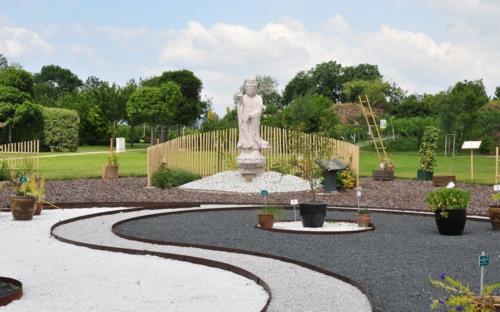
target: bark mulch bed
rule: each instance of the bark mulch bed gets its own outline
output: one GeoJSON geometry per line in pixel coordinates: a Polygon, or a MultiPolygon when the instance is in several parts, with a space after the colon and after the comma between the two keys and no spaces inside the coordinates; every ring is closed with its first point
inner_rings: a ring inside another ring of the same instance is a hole
{"type": "MultiPolygon", "coordinates": [[[[146,188],[147,182],[146,177],[125,177],[114,180],[88,179],[66,180],[52,180],[47,182],[46,200],[53,203],[67,203],[90,202],[100,203],[121,202],[189,202],[212,203],[262,203],[263,201],[259,194],[241,194],[217,192],[207,192],[175,189],[165,190],[154,188],[146,188]]],[[[413,180],[374,181],[370,178],[362,178],[360,182],[363,189],[363,195],[361,199],[361,206],[384,208],[426,211],[425,195],[434,188],[431,181],[424,182],[413,180]]],[[[493,187],[481,185],[458,183],[457,187],[471,191],[471,202],[468,210],[468,214],[487,215],[493,187]]],[[[347,190],[335,195],[320,195],[320,200],[336,206],[356,206],[355,190],[347,190]]],[[[307,192],[297,192],[295,193],[274,193],[269,194],[268,202],[289,204],[290,199],[297,199],[301,201],[306,201],[310,198],[307,192]]],[[[7,188],[0,191],[0,203],[4,208],[8,204],[11,191],[7,188]]]]}

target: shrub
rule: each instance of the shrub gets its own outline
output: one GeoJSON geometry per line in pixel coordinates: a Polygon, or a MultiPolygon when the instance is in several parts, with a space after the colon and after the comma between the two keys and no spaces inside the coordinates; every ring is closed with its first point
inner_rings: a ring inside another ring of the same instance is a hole
{"type": "Polygon", "coordinates": [[[162,188],[162,189],[174,187],[185,184],[192,181],[196,180],[200,178],[200,176],[183,170],[175,169],[162,168],[155,172],[152,176],[152,182],[153,186],[162,188]]]}
{"type": "Polygon", "coordinates": [[[435,156],[435,152],[437,148],[438,140],[438,129],[432,126],[426,128],[420,145],[419,152],[421,156],[420,165],[420,170],[428,172],[433,172],[436,162],[435,156]]]}
{"type": "Polygon", "coordinates": [[[459,189],[453,188],[443,188],[431,192],[426,196],[426,201],[431,211],[441,210],[446,209],[466,209],[470,200],[470,192],[459,189]]]}
{"type": "Polygon", "coordinates": [[[337,184],[340,189],[351,189],[355,187],[356,187],[356,178],[353,173],[349,170],[343,170],[337,173],[337,184]]]}
{"type": "Polygon", "coordinates": [[[73,152],[78,149],[79,141],[79,117],[77,112],[75,111],[65,109],[51,108],[43,107],[42,111],[44,122],[43,132],[42,147],[51,151],[66,152],[73,152]]]}
{"type": "Polygon", "coordinates": [[[7,162],[5,161],[3,161],[0,168],[0,181],[9,181],[11,178],[11,172],[7,162]]]}

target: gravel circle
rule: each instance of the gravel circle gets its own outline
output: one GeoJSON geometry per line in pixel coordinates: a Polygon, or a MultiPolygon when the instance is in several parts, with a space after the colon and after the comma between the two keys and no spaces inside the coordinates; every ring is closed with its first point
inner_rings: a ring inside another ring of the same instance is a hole
{"type": "Polygon", "coordinates": [[[260,193],[261,190],[266,190],[273,193],[288,192],[298,192],[310,190],[310,187],[307,181],[296,176],[290,175],[283,175],[277,172],[269,171],[265,172],[258,176],[254,177],[252,181],[246,181],[244,177],[237,171],[225,171],[183,185],[178,188],[184,189],[218,191],[244,193],[260,193]]]}
{"type": "MultiPolygon", "coordinates": [[[[257,193],[247,193],[213,192],[186,190],[177,188],[166,190],[155,188],[146,188],[147,182],[146,177],[125,177],[113,180],[89,179],[65,180],[48,180],[46,187],[46,199],[53,203],[69,203],[87,202],[99,203],[122,202],[187,202],[210,203],[263,203],[262,197],[257,193]]],[[[370,178],[361,178],[360,183],[363,189],[361,205],[371,207],[399,209],[408,209],[426,211],[425,197],[428,192],[435,189],[430,182],[412,180],[374,181],[370,178]]],[[[458,183],[457,187],[471,191],[471,202],[468,210],[468,214],[488,215],[488,208],[493,191],[491,186],[458,183]]],[[[331,205],[344,206],[353,206],[357,204],[355,190],[347,190],[334,195],[320,195],[319,199],[331,205]]],[[[297,199],[302,202],[310,200],[310,195],[306,192],[276,193],[270,192],[267,200],[271,203],[281,203],[288,204],[291,199],[297,199]]],[[[12,191],[5,187],[0,193],[0,204],[5,208],[8,204],[12,191]]]]}
{"type": "MultiPolygon", "coordinates": [[[[375,311],[430,311],[431,298],[436,298],[440,293],[429,283],[429,277],[437,277],[442,271],[469,284],[474,291],[479,289],[479,278],[478,255],[483,251],[491,255],[485,278],[486,284],[500,281],[500,237],[498,232],[494,232],[488,222],[472,221],[468,219],[464,234],[460,236],[443,236],[438,234],[433,217],[373,213],[372,218],[377,230],[358,234],[336,236],[286,234],[259,230],[255,228],[256,218],[254,210],[243,211],[199,212],[153,217],[130,221],[119,226],[117,230],[124,234],[156,240],[234,248],[281,256],[305,262],[345,276],[357,282],[371,293],[375,311]]],[[[329,211],[327,217],[341,219],[354,219],[354,212],[329,211]]],[[[293,219],[293,212],[287,211],[287,219],[293,219]]]]}

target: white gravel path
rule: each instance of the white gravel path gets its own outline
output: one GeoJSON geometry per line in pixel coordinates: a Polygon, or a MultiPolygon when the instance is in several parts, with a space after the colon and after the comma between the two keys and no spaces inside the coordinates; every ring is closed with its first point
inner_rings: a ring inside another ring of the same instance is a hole
{"type": "Polygon", "coordinates": [[[260,277],[270,286],[273,297],[268,311],[284,311],[288,312],[299,311],[334,311],[345,312],[350,311],[354,312],[372,311],[368,298],[356,287],[332,277],[291,263],[279,261],[264,257],[195,248],[158,245],[126,240],[112,234],[111,227],[116,222],[138,216],[173,211],[171,208],[162,210],[129,212],[92,218],[66,224],[55,229],[55,233],[60,236],[72,240],[105,246],[181,254],[215,260],[234,265],[251,272],[260,277]]]}
{"type": "Polygon", "coordinates": [[[292,175],[283,175],[277,172],[267,171],[256,177],[250,182],[245,181],[245,180],[238,171],[226,171],[179,186],[179,188],[188,189],[212,191],[220,191],[244,193],[260,193],[260,191],[264,189],[271,193],[284,192],[298,192],[311,190],[307,181],[292,175]]]}
{"type": "Polygon", "coordinates": [[[329,232],[333,233],[338,232],[352,232],[371,229],[371,227],[360,227],[357,223],[345,222],[331,222],[325,221],[323,227],[311,228],[307,228],[303,226],[301,221],[290,221],[286,222],[273,222],[273,228],[285,230],[296,231],[306,231],[329,232]]]}
{"type": "MultiPolygon", "coordinates": [[[[259,311],[265,304],[269,296],[261,286],[244,277],[227,271],[187,262],[171,260],[152,256],[142,256],[102,251],[79,247],[61,242],[50,236],[50,226],[61,220],[92,213],[102,212],[108,209],[68,209],[64,210],[46,210],[31,221],[13,221],[11,213],[0,212],[0,276],[11,277],[22,281],[24,294],[21,299],[0,308],[2,312],[73,312],[90,311],[104,312],[168,311],[259,311]]],[[[106,228],[97,228],[101,233],[105,237],[108,232],[106,228]]]]}

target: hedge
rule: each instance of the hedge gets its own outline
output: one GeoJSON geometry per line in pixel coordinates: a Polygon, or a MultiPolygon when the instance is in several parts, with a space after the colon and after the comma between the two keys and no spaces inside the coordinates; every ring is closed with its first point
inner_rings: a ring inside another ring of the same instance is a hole
{"type": "Polygon", "coordinates": [[[55,108],[43,107],[42,112],[44,123],[43,128],[42,149],[51,151],[64,152],[73,152],[78,149],[79,141],[79,124],[80,122],[78,113],[72,110],[55,108]]]}

